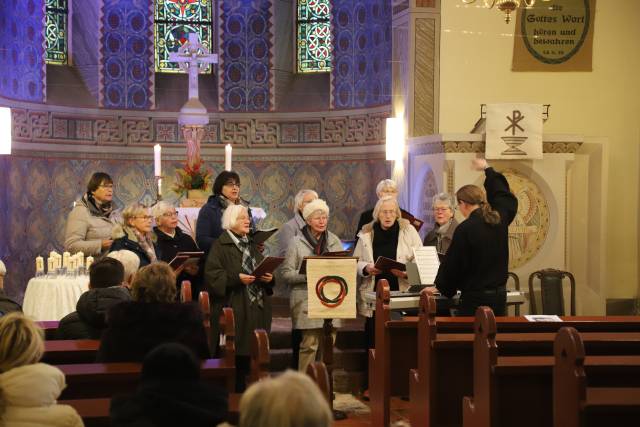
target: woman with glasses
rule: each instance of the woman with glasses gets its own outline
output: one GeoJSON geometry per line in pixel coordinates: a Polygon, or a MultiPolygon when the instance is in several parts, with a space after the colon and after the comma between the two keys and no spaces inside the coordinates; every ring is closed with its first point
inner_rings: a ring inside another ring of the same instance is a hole
{"type": "Polygon", "coordinates": [[[91,177],[87,186],[87,191],[82,198],[74,203],[74,207],[68,217],[65,233],[64,250],[73,253],[82,252],[86,255],[97,256],[108,252],[112,242],[111,236],[116,220],[112,205],[113,193],[113,180],[109,175],[103,172],[96,172],[91,177]]]}
{"type": "Polygon", "coordinates": [[[454,232],[458,224],[454,216],[455,205],[452,197],[447,193],[439,193],[432,197],[432,207],[435,224],[433,229],[428,232],[424,239],[424,246],[435,246],[440,260],[442,261],[451,243],[454,232]]]}
{"type": "MultiPolygon", "coordinates": [[[[238,174],[233,171],[223,171],[215,178],[213,186],[213,194],[199,211],[196,228],[196,241],[201,250],[205,252],[204,259],[207,259],[208,252],[217,238],[223,233],[222,222],[222,215],[224,211],[228,206],[241,204],[240,191],[240,179],[238,174]]],[[[255,231],[250,209],[248,210],[251,223],[251,231],[255,231]]]]}
{"type": "MultiPolygon", "coordinates": [[[[152,208],[152,214],[155,219],[156,225],[153,229],[156,237],[156,245],[159,250],[160,255],[159,259],[168,263],[173,260],[178,252],[197,252],[199,249],[192,237],[188,233],[184,233],[178,225],[178,214],[174,206],[166,202],[161,201],[152,208]]],[[[196,301],[201,287],[202,277],[198,273],[199,268],[197,263],[190,263],[188,262],[184,264],[184,268],[177,276],[177,282],[178,296],[182,281],[189,280],[192,286],[192,296],[196,301]]]]}
{"type": "Polygon", "coordinates": [[[155,246],[156,238],[152,231],[152,222],[153,218],[150,214],[149,209],[140,204],[133,204],[126,207],[123,212],[123,225],[117,225],[114,229],[112,235],[114,239],[110,251],[127,250],[134,252],[138,257],[140,261],[139,268],[143,267],[158,260],[158,253],[155,246]]]}

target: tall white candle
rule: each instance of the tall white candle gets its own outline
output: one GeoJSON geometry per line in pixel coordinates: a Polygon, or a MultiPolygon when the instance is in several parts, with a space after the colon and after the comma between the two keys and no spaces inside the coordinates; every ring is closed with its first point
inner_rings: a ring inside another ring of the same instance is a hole
{"type": "Polygon", "coordinates": [[[80,266],[84,266],[84,253],[81,251],[80,251],[75,254],[75,255],[78,261],[77,262],[77,266],[80,267],[80,266]]]}
{"type": "Polygon", "coordinates": [[[48,268],[47,272],[51,275],[54,271],[56,267],[55,266],[55,258],[51,257],[47,258],[48,268]]]}
{"type": "Polygon", "coordinates": [[[44,260],[42,256],[37,256],[36,259],[36,273],[43,273],[44,271],[44,260]]]}
{"type": "Polygon", "coordinates": [[[232,146],[228,143],[225,147],[225,170],[227,171],[231,171],[232,169],[232,146]]]}
{"type": "Polygon", "coordinates": [[[67,268],[69,267],[70,255],[70,253],[65,251],[63,254],[63,256],[62,267],[67,268]]]}
{"type": "Polygon", "coordinates": [[[92,256],[88,256],[86,259],[86,270],[88,271],[91,265],[94,261],[94,258],[92,256]]]}
{"type": "Polygon", "coordinates": [[[161,176],[161,145],[159,144],[155,144],[154,147],[154,174],[157,178],[161,176]]]}

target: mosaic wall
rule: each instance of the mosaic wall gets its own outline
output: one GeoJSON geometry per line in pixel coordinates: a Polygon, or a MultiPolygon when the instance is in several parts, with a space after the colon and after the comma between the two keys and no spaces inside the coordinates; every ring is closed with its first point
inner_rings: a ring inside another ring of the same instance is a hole
{"type": "Polygon", "coordinates": [[[390,103],[391,87],[391,56],[392,48],[391,25],[391,6],[388,0],[332,0],[333,16],[334,66],[331,76],[332,108],[348,108],[372,106],[390,103]]]}
{"type": "Polygon", "coordinates": [[[102,2],[98,0],[84,1],[82,7],[74,9],[71,15],[71,20],[73,31],[76,36],[71,38],[71,52],[73,61],[73,65],[79,73],[86,87],[96,101],[99,99],[99,68],[101,21],[99,17],[102,2]],[[79,38],[77,34],[83,35],[79,38]]]}
{"type": "Polygon", "coordinates": [[[45,100],[45,88],[44,29],[44,0],[0,0],[0,71],[0,95],[19,100],[41,102],[45,100]]]}
{"type": "Polygon", "coordinates": [[[153,15],[153,2],[142,0],[104,0],[102,11],[102,29],[100,43],[101,65],[100,76],[100,105],[109,108],[148,109],[153,107],[154,62],[153,29],[152,21],[153,15]]]}
{"type": "Polygon", "coordinates": [[[273,4],[271,0],[237,1],[224,0],[220,2],[219,18],[220,28],[220,63],[219,67],[220,103],[224,111],[268,111],[274,108],[274,90],[272,66],[273,54],[273,4]]]}
{"type": "MultiPolygon", "coordinates": [[[[136,160],[130,155],[112,156],[108,159],[79,158],[77,154],[22,155],[16,154],[5,160],[6,167],[0,162],[0,222],[8,227],[1,240],[8,245],[5,255],[0,243],[0,251],[10,271],[6,286],[8,294],[21,301],[28,279],[34,275],[34,258],[39,254],[45,254],[52,250],[62,251],[66,218],[75,200],[80,197],[91,174],[96,171],[107,171],[115,180],[115,203],[119,208],[133,201],[152,202],[155,189],[152,181],[153,166],[150,157],[136,160]],[[4,198],[2,192],[11,189],[4,198]]],[[[234,161],[234,168],[241,177],[242,186],[241,195],[255,206],[263,207],[269,214],[263,226],[278,226],[292,216],[293,197],[301,187],[315,188],[332,208],[330,229],[343,238],[353,238],[360,212],[375,203],[375,186],[379,180],[389,176],[385,160],[331,160],[304,161],[281,157],[277,159],[234,161]]],[[[176,202],[178,197],[169,191],[176,168],[182,164],[177,160],[163,162],[164,175],[168,177],[163,185],[165,200],[176,202]]],[[[216,175],[223,167],[220,161],[209,165],[216,175]]]]}

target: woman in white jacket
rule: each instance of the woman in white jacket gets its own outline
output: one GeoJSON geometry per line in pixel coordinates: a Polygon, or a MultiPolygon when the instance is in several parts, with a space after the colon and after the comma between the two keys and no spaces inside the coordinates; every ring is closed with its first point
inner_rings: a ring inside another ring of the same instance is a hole
{"type": "Polygon", "coordinates": [[[414,259],[412,248],[422,247],[422,242],[415,228],[406,220],[401,217],[401,211],[396,198],[387,196],[378,200],[373,211],[373,222],[364,225],[358,235],[358,241],[353,256],[358,257],[358,313],[366,317],[365,330],[366,349],[374,347],[374,311],[365,303],[364,294],[375,290],[375,283],[381,279],[387,279],[390,285],[391,290],[407,290],[409,286],[405,272],[394,270],[385,273],[375,268],[374,264],[379,255],[405,263],[414,259]]]}
{"type": "Polygon", "coordinates": [[[44,350],[42,331],[29,319],[19,312],[12,312],[0,318],[0,426],[24,427],[50,426],[75,427],[84,425],[78,413],[70,406],[57,404],[56,400],[66,386],[64,374],[56,367],[37,362],[42,358],[44,350]]]}

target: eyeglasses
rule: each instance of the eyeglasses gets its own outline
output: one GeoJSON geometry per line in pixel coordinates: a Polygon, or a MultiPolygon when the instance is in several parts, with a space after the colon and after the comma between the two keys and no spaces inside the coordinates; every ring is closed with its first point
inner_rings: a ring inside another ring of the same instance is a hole
{"type": "Polygon", "coordinates": [[[153,217],[149,215],[145,215],[143,216],[136,216],[132,218],[137,219],[142,219],[148,221],[153,219],[153,217]]]}
{"type": "Polygon", "coordinates": [[[380,211],[380,214],[384,216],[390,216],[395,215],[398,213],[394,210],[382,210],[384,211],[380,211]]]}
{"type": "Polygon", "coordinates": [[[434,207],[433,210],[435,212],[444,212],[452,208],[446,207],[434,207]]]}
{"type": "Polygon", "coordinates": [[[241,187],[240,183],[234,182],[228,182],[223,185],[227,186],[240,188],[241,187]]]}
{"type": "Polygon", "coordinates": [[[163,217],[168,217],[166,218],[174,217],[178,217],[178,213],[174,211],[172,212],[167,212],[162,214],[163,217]]]}
{"type": "Polygon", "coordinates": [[[100,184],[98,187],[100,188],[113,189],[113,184],[105,184],[107,185],[100,184]]]}

